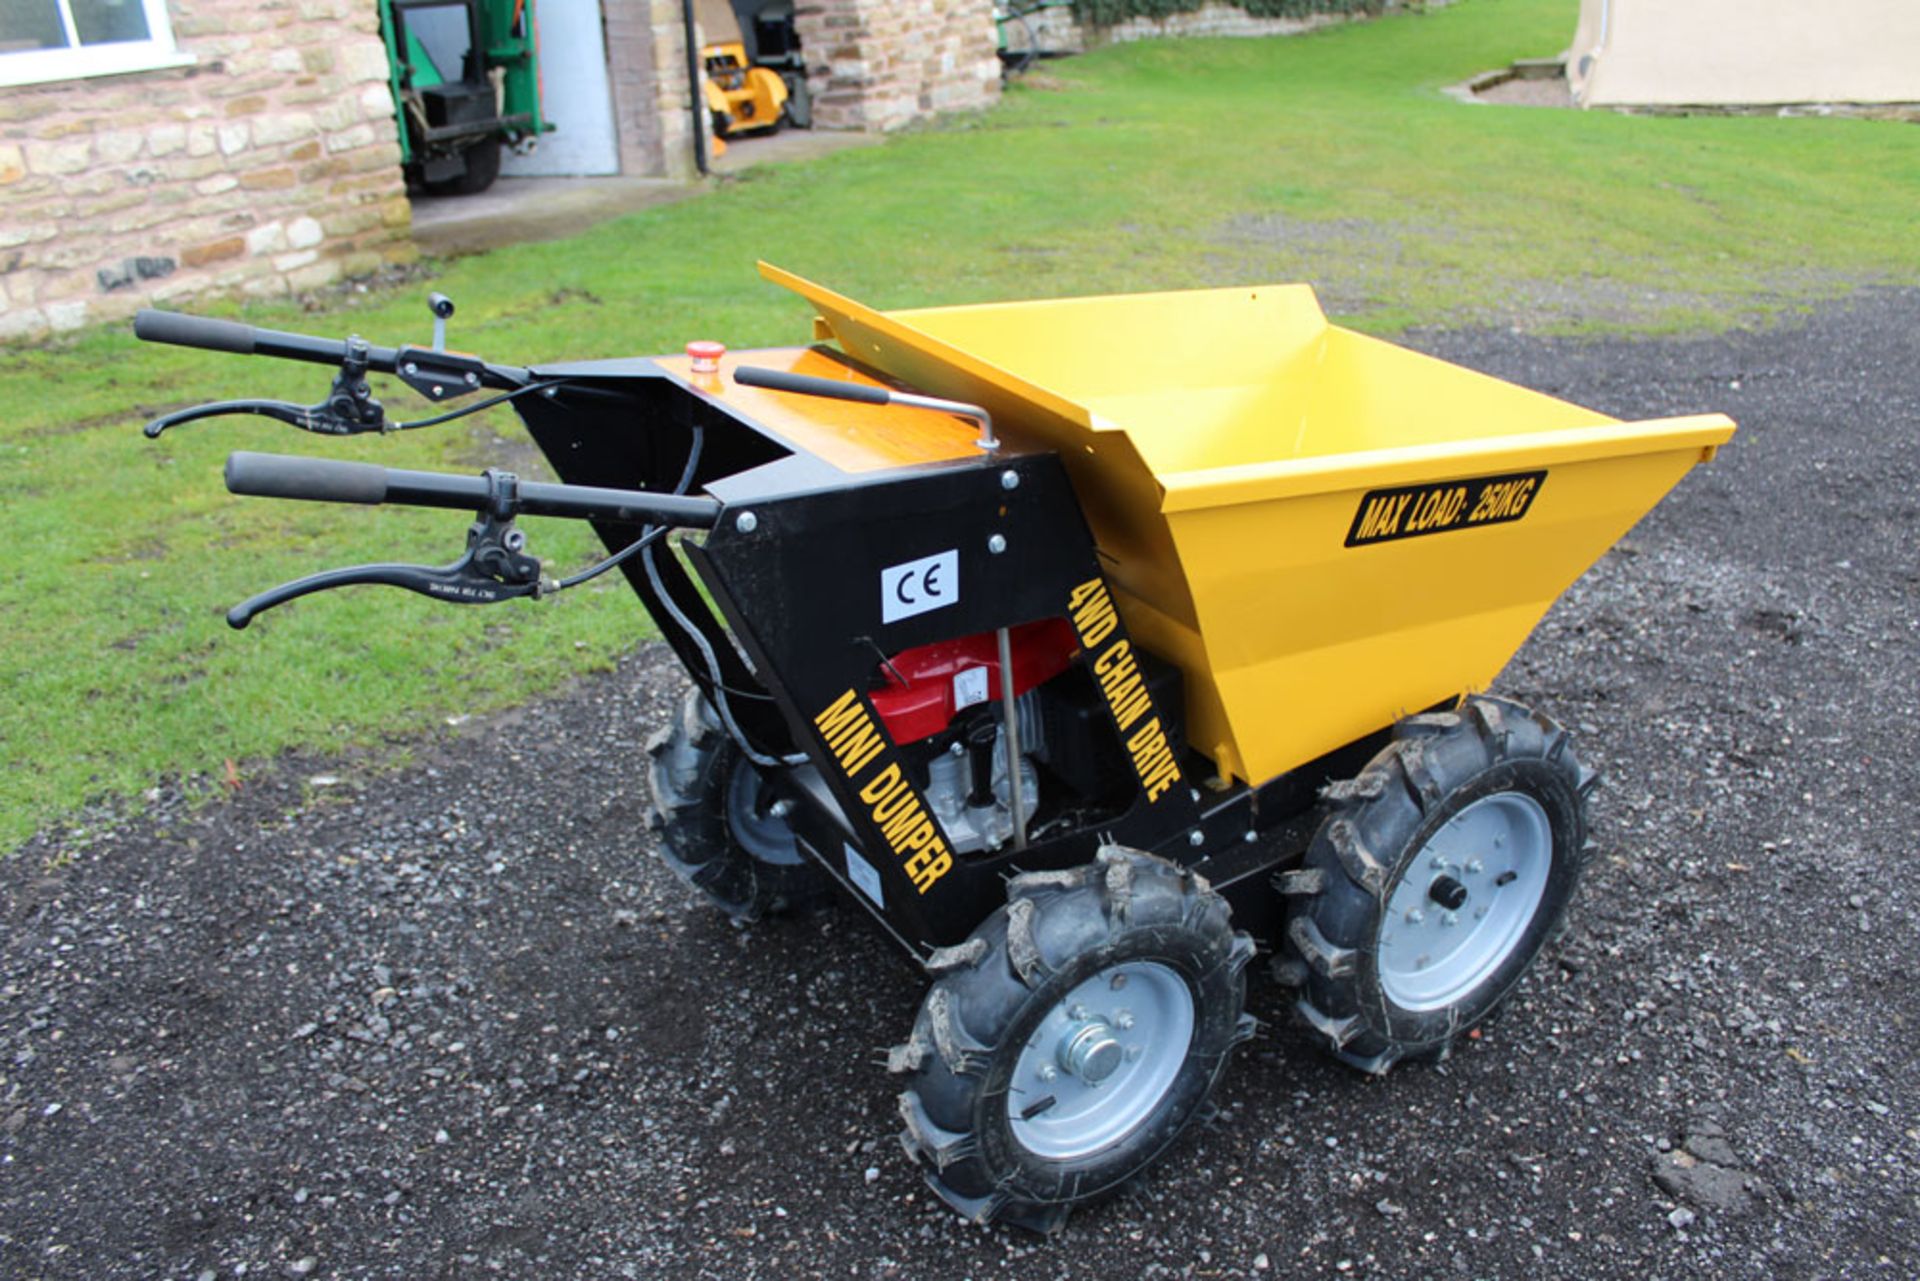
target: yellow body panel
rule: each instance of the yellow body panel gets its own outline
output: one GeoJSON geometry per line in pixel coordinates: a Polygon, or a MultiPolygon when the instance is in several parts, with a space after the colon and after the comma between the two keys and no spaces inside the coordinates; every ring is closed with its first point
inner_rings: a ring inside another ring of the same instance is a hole
{"type": "Polygon", "coordinates": [[[764,264],[762,274],[805,295],[848,354],[924,392],[987,405],[1012,447],[1057,449],[1068,467],[1134,635],[1185,671],[1189,738],[1227,776],[1260,783],[1414,712],[1487,686],[1559,594],[1735,428],[1723,415],[1628,423],[1328,324],[1308,286],[1288,285],[880,313],[764,264]],[[1520,517],[1348,545],[1376,491],[1542,472],[1520,517]]]}

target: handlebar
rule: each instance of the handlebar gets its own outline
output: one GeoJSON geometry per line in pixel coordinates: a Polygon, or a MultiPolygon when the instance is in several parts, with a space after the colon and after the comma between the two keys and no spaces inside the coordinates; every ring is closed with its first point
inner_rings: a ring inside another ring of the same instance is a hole
{"type": "MultiPolygon", "coordinates": [[[[144,308],[135,315],[134,334],[141,340],[244,355],[258,355],[339,366],[347,356],[348,346],[344,341],[255,327],[237,322],[144,308]]],[[[368,367],[375,372],[396,373],[398,348],[371,346],[367,349],[368,367]]]]}
{"type": "Polygon", "coordinates": [[[350,585],[375,584],[399,587],[451,603],[484,604],[564,590],[618,564],[663,536],[670,527],[715,527],[721,504],[710,498],[521,481],[513,474],[493,469],[478,477],[395,469],[364,463],[237,451],[229,456],[225,470],[226,487],[234,494],[364,504],[394,503],[475,511],[479,517],[469,529],[466,554],[447,566],[371,564],[321,572],[268,590],[234,607],[227,615],[229,625],[240,630],[261,612],[308,594],[350,585]],[[513,525],[521,513],[646,524],[646,531],[626,548],[587,571],[557,582],[543,576],[541,562],[526,550],[526,536],[513,525]]]}
{"type": "Polygon", "coordinates": [[[375,373],[394,374],[434,401],[484,386],[499,389],[518,389],[531,379],[525,368],[493,364],[466,354],[416,346],[384,347],[367,344],[356,337],[345,341],[256,327],[237,322],[143,308],[135,316],[134,333],[142,340],[242,355],[256,355],[343,367],[349,365],[375,373]]]}
{"type": "Polygon", "coordinates": [[[255,328],[235,322],[142,308],[135,317],[135,335],[142,340],[249,355],[255,352],[255,328]]]}
{"type": "MultiPolygon", "coordinates": [[[[241,495],[375,505],[385,503],[485,512],[499,495],[487,478],[398,469],[338,460],[236,451],[227,460],[224,479],[230,492],[241,495]]],[[[511,496],[512,513],[712,529],[719,521],[720,503],[711,498],[527,481],[518,481],[511,496]]]]}

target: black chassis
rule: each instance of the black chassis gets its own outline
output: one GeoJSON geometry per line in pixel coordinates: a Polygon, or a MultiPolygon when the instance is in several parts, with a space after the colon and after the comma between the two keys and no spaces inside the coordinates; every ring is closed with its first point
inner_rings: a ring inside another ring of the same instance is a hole
{"type": "MultiPolygon", "coordinates": [[[[939,860],[875,819],[873,799],[889,762],[900,758],[865,695],[883,658],[918,645],[1071,614],[1075,589],[1105,582],[1098,552],[1062,465],[1054,453],[1000,453],[948,464],[848,475],[806,454],[648,359],[555,365],[530,371],[534,378],[564,378],[587,395],[526,396],[515,405],[560,478],[568,483],[664,490],[678,478],[697,427],[705,440],[694,484],[722,502],[721,520],[701,545],[684,545],[701,584],[668,552],[620,568],[683,665],[710,700],[722,696],[749,744],[765,757],[805,756],[808,763],[768,775],[795,803],[790,819],[804,849],[917,960],[963,940],[1005,900],[1005,880],[1019,872],[1079,866],[1108,840],[1152,852],[1203,874],[1230,898],[1237,923],[1269,937],[1278,913],[1270,873],[1299,861],[1323,783],[1354,774],[1385,741],[1385,730],[1257,787],[1220,781],[1206,759],[1180,746],[1179,781],[1153,795],[1134,777],[1130,803],[1095,827],[1053,835],[1026,848],[960,856],[930,880],[939,860]],[[958,554],[958,601],[893,623],[881,619],[881,571],[949,551],[958,554]],[[837,757],[819,722],[850,692],[882,741],[876,752],[837,757]],[[698,640],[673,619],[676,613],[699,630],[698,640]]],[[[595,529],[611,551],[633,542],[640,527],[601,521],[595,529]]],[[[1097,648],[1102,653],[1126,633],[1119,623],[1097,648]]],[[[1089,668],[1096,648],[1083,645],[1074,662],[1089,668]]],[[[1168,724],[1169,739],[1185,744],[1179,725],[1168,724]]],[[[912,803],[892,789],[889,807],[912,803]]]]}

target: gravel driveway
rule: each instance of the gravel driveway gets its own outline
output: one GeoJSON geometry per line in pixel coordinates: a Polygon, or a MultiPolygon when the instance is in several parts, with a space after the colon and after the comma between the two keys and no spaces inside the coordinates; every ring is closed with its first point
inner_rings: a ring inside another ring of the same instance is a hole
{"type": "Polygon", "coordinates": [[[1687,341],[1570,342],[1491,333],[1421,335],[1435,353],[1626,416],[1726,409],[1743,429],[1557,606],[1499,686],[1573,725],[1608,780],[1595,805],[1600,850],[1569,935],[1502,1015],[1449,1062],[1367,1080],[1327,1062],[1289,1022],[1281,990],[1257,981],[1250,1007],[1273,1024],[1228,1073],[1217,1119],[1122,1195],[1048,1241],[967,1227],[931,1198],[901,1153],[881,1049],[907,1029],[921,989],[915,975],[852,909],[738,931],[694,901],[648,853],[641,746],[673,702],[679,679],[657,646],[535,708],[422,732],[406,768],[382,773],[355,759],[286,759],[249,772],[229,797],[194,809],[163,790],[144,817],[42,835],[0,868],[0,1272],[7,1277],[1102,1277],[1392,1276],[1801,1277],[1920,1274],[1920,858],[1920,694],[1920,293],[1883,290],[1776,332],[1687,341]]]}

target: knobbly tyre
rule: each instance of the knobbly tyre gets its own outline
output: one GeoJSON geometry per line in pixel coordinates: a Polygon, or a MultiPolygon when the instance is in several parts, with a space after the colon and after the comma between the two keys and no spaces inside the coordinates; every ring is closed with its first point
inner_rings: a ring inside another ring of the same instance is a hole
{"type": "Polygon", "coordinates": [[[1733,434],[1720,415],[1626,423],[1329,325],[1304,285],[882,313],[766,266],[814,306],[816,346],[736,354],[695,342],[686,355],[511,367],[444,350],[445,299],[431,347],[381,348],[150,311],[135,322],[142,338],[337,366],[324,402],[222,402],[155,420],[148,434],[215,413],[257,413],[326,435],[420,427],[503,400],[515,407],[562,483],[401,471],[358,463],[235,452],[225,474],[233,493],[339,502],[420,504],[475,512],[464,555],[447,566],[371,565],[316,574],[235,606],[232,626],[309,592],[375,582],[468,604],[547,595],[618,568],[691,678],[693,691],[650,748],[654,827],[667,864],[738,921],[850,898],[922,967],[932,986],[887,1066],[901,1077],[902,1142],[940,1196],[967,1217],[1048,1231],[1158,1158],[1199,1114],[1253,1021],[1243,1010],[1246,968],[1260,946],[1325,1048],[1365,1072],[1440,1055],[1505,999],[1561,924],[1590,850],[1586,802],[1596,780],[1554,720],[1484,691],[1551,602],[1688,471],[1733,434]],[[525,513],[590,520],[610,555],[567,579],[549,577],[514,522],[525,513]],[[416,423],[390,424],[367,379],[392,373],[434,403],[478,399],[416,423]]]}

